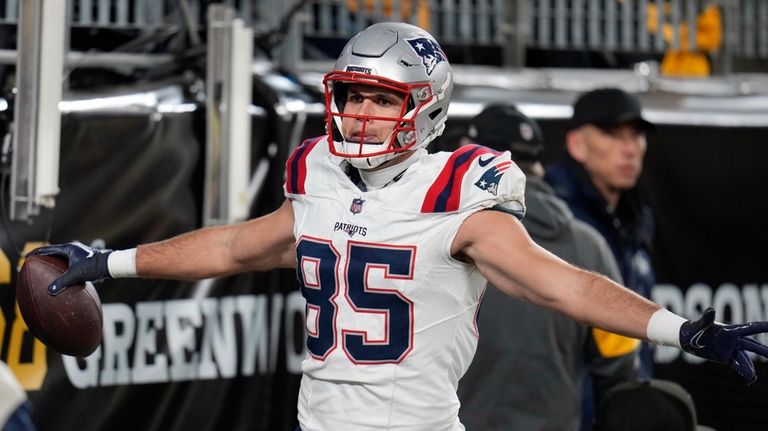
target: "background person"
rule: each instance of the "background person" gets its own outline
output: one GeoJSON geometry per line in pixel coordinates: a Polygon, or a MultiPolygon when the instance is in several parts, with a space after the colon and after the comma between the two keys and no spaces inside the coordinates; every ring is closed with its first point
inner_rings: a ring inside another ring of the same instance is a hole
{"type": "MultiPolygon", "coordinates": [[[[648,299],[656,280],[650,255],[654,231],[654,221],[650,207],[637,186],[647,146],[646,133],[656,128],[642,116],[640,103],[637,98],[617,88],[600,88],[581,95],[574,104],[572,117],[569,123],[563,160],[547,168],[545,179],[568,205],[576,217],[595,228],[607,241],[619,266],[625,285],[648,299]]],[[[640,377],[651,377],[653,373],[653,358],[646,343],[641,349],[640,377]]]]}
{"type": "Polygon", "coordinates": [[[716,431],[709,427],[698,424],[696,409],[694,402],[690,394],[679,384],[668,380],[651,379],[634,381],[622,383],[613,388],[606,394],[598,408],[593,431],[716,431]]]}
{"type": "Polygon", "coordinates": [[[664,17],[670,17],[672,6],[668,1],[659,1],[647,4],[647,13],[646,28],[653,33],[661,32],[664,40],[669,46],[661,61],[660,70],[663,75],[679,77],[697,77],[701,78],[711,75],[711,56],[717,53],[722,46],[723,36],[723,29],[721,13],[718,5],[714,3],[708,3],[697,17],[695,24],[695,47],[690,47],[689,24],[686,20],[681,21],[678,27],[679,48],[675,49],[672,45],[675,35],[672,23],[664,22],[660,25],[660,13],[658,3],[662,3],[660,7],[664,9],[664,17]]]}
{"type": "MultiPolygon", "coordinates": [[[[640,100],[619,88],[599,88],[580,95],[574,104],[572,117],[569,123],[563,160],[548,167],[545,178],[559,197],[566,201],[576,217],[594,227],[607,241],[619,266],[625,285],[646,298],[650,298],[655,279],[650,253],[655,227],[652,211],[637,185],[647,147],[646,134],[655,130],[654,125],[643,118],[640,100]]],[[[644,342],[640,349],[639,377],[648,378],[653,377],[653,359],[650,346],[644,342]]],[[[585,397],[582,429],[588,428],[594,415],[594,403],[590,403],[592,385],[584,385],[585,397]]]]}
{"type": "MultiPolygon", "coordinates": [[[[459,384],[460,416],[467,429],[480,431],[503,430],[576,430],[580,427],[583,372],[591,376],[599,395],[619,384],[635,378],[638,341],[592,328],[552,310],[547,310],[505,295],[495,288],[489,288],[485,294],[478,318],[478,347],[472,364],[459,384]]],[[[467,134],[471,141],[500,151],[511,151],[512,158],[526,176],[526,214],[523,225],[536,243],[568,262],[582,268],[600,273],[620,282],[621,276],[611,251],[603,238],[590,226],[576,219],[566,205],[543,180],[544,169],[540,161],[544,148],[542,133],[537,123],[510,105],[491,105],[471,120],[467,134]]]]}

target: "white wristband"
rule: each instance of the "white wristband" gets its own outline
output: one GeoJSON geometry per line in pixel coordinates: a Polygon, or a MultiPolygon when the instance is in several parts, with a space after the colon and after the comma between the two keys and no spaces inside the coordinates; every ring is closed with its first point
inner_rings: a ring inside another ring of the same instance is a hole
{"type": "Polygon", "coordinates": [[[648,340],[657,344],[676,347],[680,348],[680,342],[679,337],[681,325],[687,320],[663,308],[661,308],[654,313],[649,320],[646,331],[648,340]]]}
{"type": "Polygon", "coordinates": [[[132,249],[114,251],[108,256],[107,267],[112,278],[134,278],[138,277],[136,266],[136,248],[130,248],[132,249]]]}

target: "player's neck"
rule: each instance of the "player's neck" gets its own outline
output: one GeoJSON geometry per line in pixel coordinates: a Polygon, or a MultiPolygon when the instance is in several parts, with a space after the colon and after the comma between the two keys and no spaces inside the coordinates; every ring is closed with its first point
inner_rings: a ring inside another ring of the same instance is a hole
{"type": "Polygon", "coordinates": [[[359,170],[360,176],[362,180],[370,191],[384,187],[390,183],[401,173],[424,156],[428,152],[424,149],[420,149],[415,151],[411,151],[388,162],[374,170],[359,170]]]}

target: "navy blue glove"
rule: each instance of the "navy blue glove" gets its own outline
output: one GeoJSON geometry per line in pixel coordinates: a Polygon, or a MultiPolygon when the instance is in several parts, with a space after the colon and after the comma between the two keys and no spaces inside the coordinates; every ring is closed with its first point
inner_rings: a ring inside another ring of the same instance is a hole
{"type": "Polygon", "coordinates": [[[49,295],[55,295],[72,285],[88,281],[94,282],[112,278],[108,269],[108,257],[112,250],[97,250],[76,241],[71,243],[46,246],[38,248],[29,253],[30,256],[35,255],[44,255],[61,257],[68,260],[68,270],[50,284],[48,288],[49,295]]]}
{"type": "Polygon", "coordinates": [[[680,342],[683,350],[696,356],[730,366],[750,384],[755,382],[757,378],[753,363],[746,353],[750,351],[768,358],[768,347],[746,336],[768,332],[768,322],[764,321],[730,325],[715,322],[715,310],[711,307],[706,309],[699,320],[685,322],[680,329],[680,342]]]}

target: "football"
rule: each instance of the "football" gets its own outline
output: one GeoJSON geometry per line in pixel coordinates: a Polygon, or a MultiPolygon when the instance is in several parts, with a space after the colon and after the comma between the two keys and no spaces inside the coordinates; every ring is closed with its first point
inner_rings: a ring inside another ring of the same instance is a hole
{"type": "Polygon", "coordinates": [[[55,296],[49,295],[47,289],[49,284],[67,270],[67,261],[61,258],[52,256],[35,256],[27,257],[20,271],[17,283],[16,296],[21,314],[32,335],[48,346],[62,354],[79,357],[86,357],[95,351],[101,343],[103,320],[101,303],[94,286],[90,283],[72,285],[55,296]]]}

